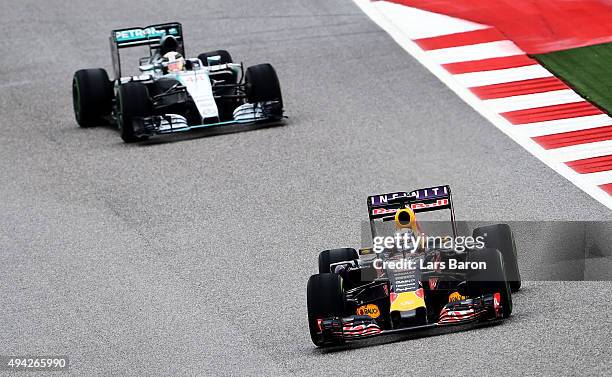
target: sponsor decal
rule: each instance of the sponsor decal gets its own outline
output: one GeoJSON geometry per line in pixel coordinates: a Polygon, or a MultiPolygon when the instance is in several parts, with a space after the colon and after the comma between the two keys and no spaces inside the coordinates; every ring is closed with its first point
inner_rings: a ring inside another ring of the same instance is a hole
{"type": "Polygon", "coordinates": [[[448,198],[449,194],[448,186],[438,186],[429,188],[416,190],[409,193],[403,192],[398,192],[379,195],[371,196],[370,198],[370,202],[372,206],[382,206],[387,205],[389,200],[402,197],[409,197],[413,198],[417,200],[429,200],[443,198],[448,198]]]}
{"type": "Polygon", "coordinates": [[[394,293],[412,292],[418,289],[418,271],[413,269],[407,269],[405,270],[401,269],[399,270],[387,271],[394,293]]]}
{"type": "MultiPolygon", "coordinates": [[[[149,28],[139,29],[141,28],[127,30],[117,31],[115,37],[117,42],[122,42],[138,40],[150,38],[155,38],[160,37],[166,34],[166,30],[158,30],[154,27],[147,27],[149,28]]],[[[178,34],[176,28],[171,28],[169,31],[170,34],[178,34]]]]}
{"type": "Polygon", "coordinates": [[[414,210],[422,209],[427,208],[433,208],[447,206],[449,205],[449,200],[447,199],[438,199],[437,201],[430,203],[415,203],[411,204],[411,208],[414,210]]]}
{"type": "Polygon", "coordinates": [[[466,296],[462,296],[459,292],[454,292],[450,294],[448,300],[449,304],[451,302],[459,301],[463,300],[467,298],[466,296]]]}
{"type": "Polygon", "coordinates": [[[429,199],[433,199],[441,197],[448,197],[448,186],[439,186],[425,189],[421,189],[413,191],[408,195],[420,200],[429,199]]]}
{"type": "Polygon", "coordinates": [[[380,311],[377,305],[373,304],[366,304],[368,305],[364,305],[357,308],[356,313],[358,315],[366,315],[374,319],[379,317],[380,315],[380,311]]]}
{"type": "MultiPolygon", "coordinates": [[[[449,199],[439,199],[434,202],[430,203],[413,203],[410,205],[411,209],[416,210],[428,209],[429,208],[445,207],[449,205],[449,199]]],[[[400,208],[387,208],[381,207],[383,208],[376,208],[372,209],[372,215],[376,216],[385,215],[391,215],[396,213],[400,208]]]]}
{"type": "Polygon", "coordinates": [[[184,73],[177,74],[177,78],[181,81],[188,82],[195,82],[203,80],[209,80],[209,78],[207,74],[203,73],[199,73],[187,72],[182,72],[184,73]]]}
{"type": "Polygon", "coordinates": [[[399,209],[387,208],[376,208],[372,210],[372,215],[380,215],[393,214],[397,212],[398,210],[399,209]]]}
{"type": "Polygon", "coordinates": [[[372,196],[370,199],[370,201],[373,206],[377,206],[386,205],[390,199],[396,199],[394,198],[405,197],[409,195],[405,192],[396,192],[398,193],[393,193],[380,195],[372,196]]]}
{"type": "Polygon", "coordinates": [[[422,296],[422,292],[417,292],[420,290],[415,290],[417,291],[396,293],[390,297],[391,303],[390,311],[407,311],[416,309],[421,307],[425,307],[425,302],[422,296]]]}

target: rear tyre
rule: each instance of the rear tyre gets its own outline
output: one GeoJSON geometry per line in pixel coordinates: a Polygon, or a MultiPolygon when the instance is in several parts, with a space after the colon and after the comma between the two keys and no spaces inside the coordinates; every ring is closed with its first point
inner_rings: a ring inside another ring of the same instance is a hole
{"type": "Polygon", "coordinates": [[[208,66],[209,65],[208,60],[209,57],[219,56],[219,59],[217,63],[218,65],[224,64],[233,63],[232,57],[231,56],[229,52],[225,50],[217,50],[213,51],[207,52],[198,55],[198,60],[199,58],[204,66],[208,66]]]}
{"type": "Polygon", "coordinates": [[[512,231],[508,224],[498,224],[494,225],[477,228],[473,231],[473,238],[480,236],[484,237],[485,247],[499,250],[503,256],[505,268],[512,292],[516,292],[520,290],[521,284],[521,278],[518,264],[516,247],[512,231]]]}
{"type": "Polygon", "coordinates": [[[326,273],[330,273],[330,264],[346,261],[351,261],[359,258],[358,254],[356,250],[352,248],[338,248],[340,249],[323,250],[319,255],[318,259],[319,273],[321,274],[326,273]]]}
{"type": "Polygon", "coordinates": [[[247,99],[251,103],[274,101],[278,101],[280,105],[277,111],[279,111],[282,117],[283,100],[279,81],[275,69],[269,64],[260,64],[254,66],[248,67],[245,74],[246,90],[247,99]]]}
{"type": "Polygon", "coordinates": [[[469,296],[476,296],[499,293],[500,295],[500,303],[502,307],[502,317],[506,318],[510,316],[512,312],[512,296],[510,287],[504,266],[504,261],[501,252],[496,249],[485,248],[483,249],[478,249],[469,253],[467,257],[467,262],[484,262],[486,268],[480,269],[475,269],[468,271],[467,283],[469,296]]]}
{"type": "Polygon", "coordinates": [[[118,110],[119,108],[118,121],[121,137],[125,143],[129,143],[144,140],[148,137],[136,136],[133,121],[134,117],[144,117],[152,115],[152,106],[147,88],[143,83],[137,82],[129,82],[119,86],[118,95],[118,110]]]}
{"type": "Polygon", "coordinates": [[[343,317],[345,310],[345,295],[342,277],[336,274],[328,273],[313,275],[309,278],[307,289],[307,301],[309,328],[312,341],[317,346],[335,345],[344,343],[341,339],[323,339],[319,333],[320,332],[317,320],[334,317],[343,317]]]}
{"type": "Polygon", "coordinates": [[[76,71],[73,77],[72,85],[73,105],[76,120],[80,127],[90,127],[106,123],[104,118],[111,114],[113,95],[113,85],[104,69],[98,68],[93,69],[84,69],[76,71]]]}

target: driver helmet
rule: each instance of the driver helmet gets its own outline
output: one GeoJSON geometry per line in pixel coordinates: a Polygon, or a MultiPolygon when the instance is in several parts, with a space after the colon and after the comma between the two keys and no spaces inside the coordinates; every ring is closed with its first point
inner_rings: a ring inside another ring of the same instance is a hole
{"type": "Polygon", "coordinates": [[[394,223],[395,221],[395,226],[397,230],[405,229],[410,230],[416,234],[420,234],[420,228],[416,218],[415,211],[408,207],[406,208],[402,208],[398,210],[395,214],[394,223]]]}
{"type": "Polygon", "coordinates": [[[167,53],[163,55],[164,61],[168,62],[167,63],[167,72],[179,72],[185,69],[185,59],[180,53],[172,51],[167,53]]]}

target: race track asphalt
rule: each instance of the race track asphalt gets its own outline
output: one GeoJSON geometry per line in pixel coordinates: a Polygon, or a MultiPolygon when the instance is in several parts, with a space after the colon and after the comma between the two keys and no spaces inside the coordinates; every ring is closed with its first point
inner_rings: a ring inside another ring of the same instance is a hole
{"type": "MultiPolygon", "coordinates": [[[[610,368],[611,282],[528,281],[514,299],[514,317],[500,325],[434,336],[404,336],[368,341],[338,350],[323,351],[313,348],[307,330],[305,290],[308,276],[316,271],[317,251],[327,248],[359,245],[361,221],[366,220],[366,195],[443,184],[452,185],[458,218],[471,221],[548,220],[612,220],[611,212],[541,163],[472,110],[399,47],[349,0],[186,0],[170,4],[157,1],[67,1],[5,0],[1,4],[0,62],[0,355],[57,354],[70,356],[70,376],[353,375],[604,375],[610,368]],[[248,65],[271,61],[279,73],[289,118],[286,126],[219,136],[190,135],[139,145],[125,145],[111,128],[78,129],[73,115],[70,84],[75,69],[100,66],[110,70],[108,35],[112,28],[146,25],[170,20],[182,21],[189,55],[223,47],[248,65]]],[[[527,267],[538,254],[537,248],[519,244],[520,264],[527,267]]]]}

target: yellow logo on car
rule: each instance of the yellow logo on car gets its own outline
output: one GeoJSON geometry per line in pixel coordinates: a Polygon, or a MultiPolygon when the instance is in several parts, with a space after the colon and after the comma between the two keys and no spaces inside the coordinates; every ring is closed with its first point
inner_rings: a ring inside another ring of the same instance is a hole
{"type": "Polygon", "coordinates": [[[358,315],[366,315],[372,318],[378,318],[380,315],[380,311],[377,305],[373,304],[366,304],[368,305],[364,305],[357,308],[356,313],[358,315]]]}
{"type": "Polygon", "coordinates": [[[392,298],[390,312],[397,311],[405,311],[414,310],[421,307],[425,307],[425,302],[423,296],[423,289],[417,289],[419,290],[405,292],[394,294],[392,298]]]}
{"type": "Polygon", "coordinates": [[[460,295],[459,292],[453,292],[453,293],[449,295],[448,302],[460,301],[465,299],[468,297],[460,295]]]}

